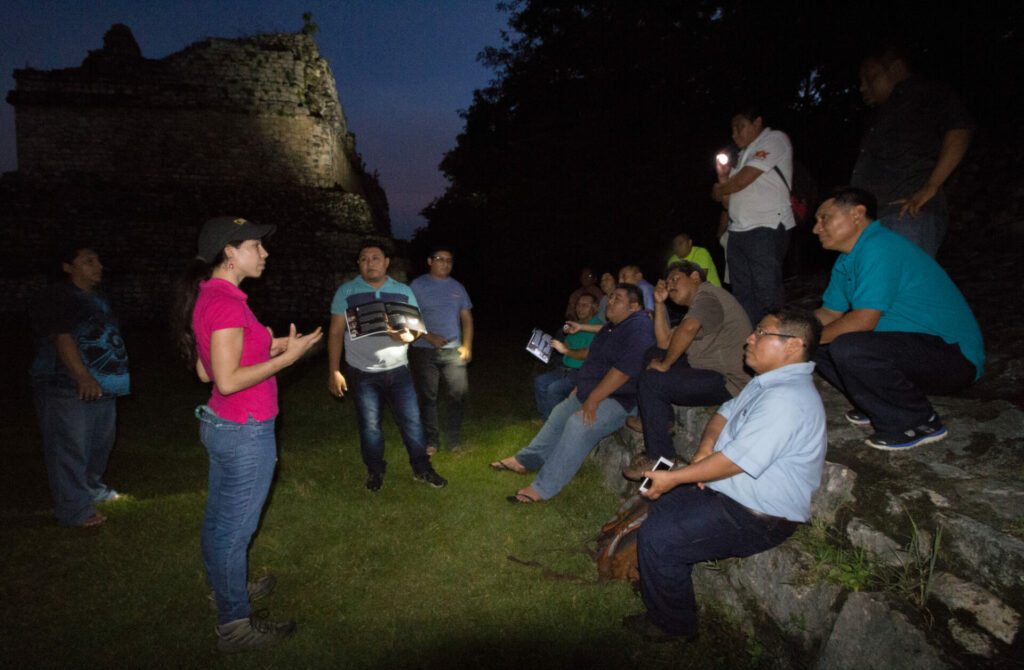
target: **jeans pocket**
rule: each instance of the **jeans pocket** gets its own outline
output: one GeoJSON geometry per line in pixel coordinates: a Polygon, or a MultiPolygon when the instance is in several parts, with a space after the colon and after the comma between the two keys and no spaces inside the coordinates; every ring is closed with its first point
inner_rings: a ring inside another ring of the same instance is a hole
{"type": "Polygon", "coordinates": [[[217,416],[208,406],[203,405],[196,408],[195,413],[200,422],[200,438],[212,459],[229,458],[233,455],[236,449],[243,425],[217,416]]]}

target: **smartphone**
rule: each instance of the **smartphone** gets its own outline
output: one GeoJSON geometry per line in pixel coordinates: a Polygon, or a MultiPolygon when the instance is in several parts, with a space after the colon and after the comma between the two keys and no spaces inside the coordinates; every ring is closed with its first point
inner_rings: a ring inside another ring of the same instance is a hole
{"type": "MultiPolygon", "coordinates": [[[[674,462],[664,457],[660,457],[651,469],[655,471],[671,469],[674,465],[674,462]]],[[[645,492],[650,488],[651,482],[650,478],[646,477],[642,481],[639,488],[639,492],[645,492]]]]}

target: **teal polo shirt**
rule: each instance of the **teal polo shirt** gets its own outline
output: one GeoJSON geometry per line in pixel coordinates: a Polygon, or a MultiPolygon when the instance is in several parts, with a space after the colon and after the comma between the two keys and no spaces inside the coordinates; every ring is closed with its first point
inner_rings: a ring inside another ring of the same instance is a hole
{"type": "Polygon", "coordinates": [[[977,368],[976,379],[981,376],[985,357],[981,331],[973,314],[962,294],[939,264],[912,242],[884,227],[876,220],[863,231],[851,251],[840,255],[834,265],[829,284],[823,296],[823,306],[831,311],[844,312],[854,309],[872,309],[881,311],[882,315],[874,331],[879,332],[912,332],[938,336],[946,342],[958,344],[962,354],[977,368]]]}

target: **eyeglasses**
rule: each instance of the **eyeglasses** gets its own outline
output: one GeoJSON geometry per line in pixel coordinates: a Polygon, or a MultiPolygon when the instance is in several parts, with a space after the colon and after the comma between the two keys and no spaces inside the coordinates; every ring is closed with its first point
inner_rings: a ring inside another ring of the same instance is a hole
{"type": "Polygon", "coordinates": [[[454,259],[453,257],[432,256],[433,261],[445,263],[453,263],[454,259]]]}
{"type": "Polygon", "coordinates": [[[758,329],[753,332],[756,338],[760,338],[766,336],[774,336],[782,338],[797,338],[798,336],[794,335],[772,332],[766,331],[762,329],[758,329]]]}

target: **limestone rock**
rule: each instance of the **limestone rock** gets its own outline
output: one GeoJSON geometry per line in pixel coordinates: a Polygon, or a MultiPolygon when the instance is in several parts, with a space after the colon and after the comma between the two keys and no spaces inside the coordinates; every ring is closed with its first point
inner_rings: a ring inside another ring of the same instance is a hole
{"type": "Polygon", "coordinates": [[[1012,644],[1020,628],[1020,615],[1001,601],[989,591],[975,584],[958,578],[948,572],[940,572],[933,577],[931,593],[952,610],[961,609],[972,613],[978,625],[1006,644],[1012,644]]]}
{"type": "Polygon", "coordinates": [[[895,668],[902,670],[932,670],[949,667],[942,659],[939,650],[930,645],[924,632],[912,625],[903,614],[891,608],[879,594],[852,593],[847,599],[818,660],[817,670],[889,670],[895,668]]]}

